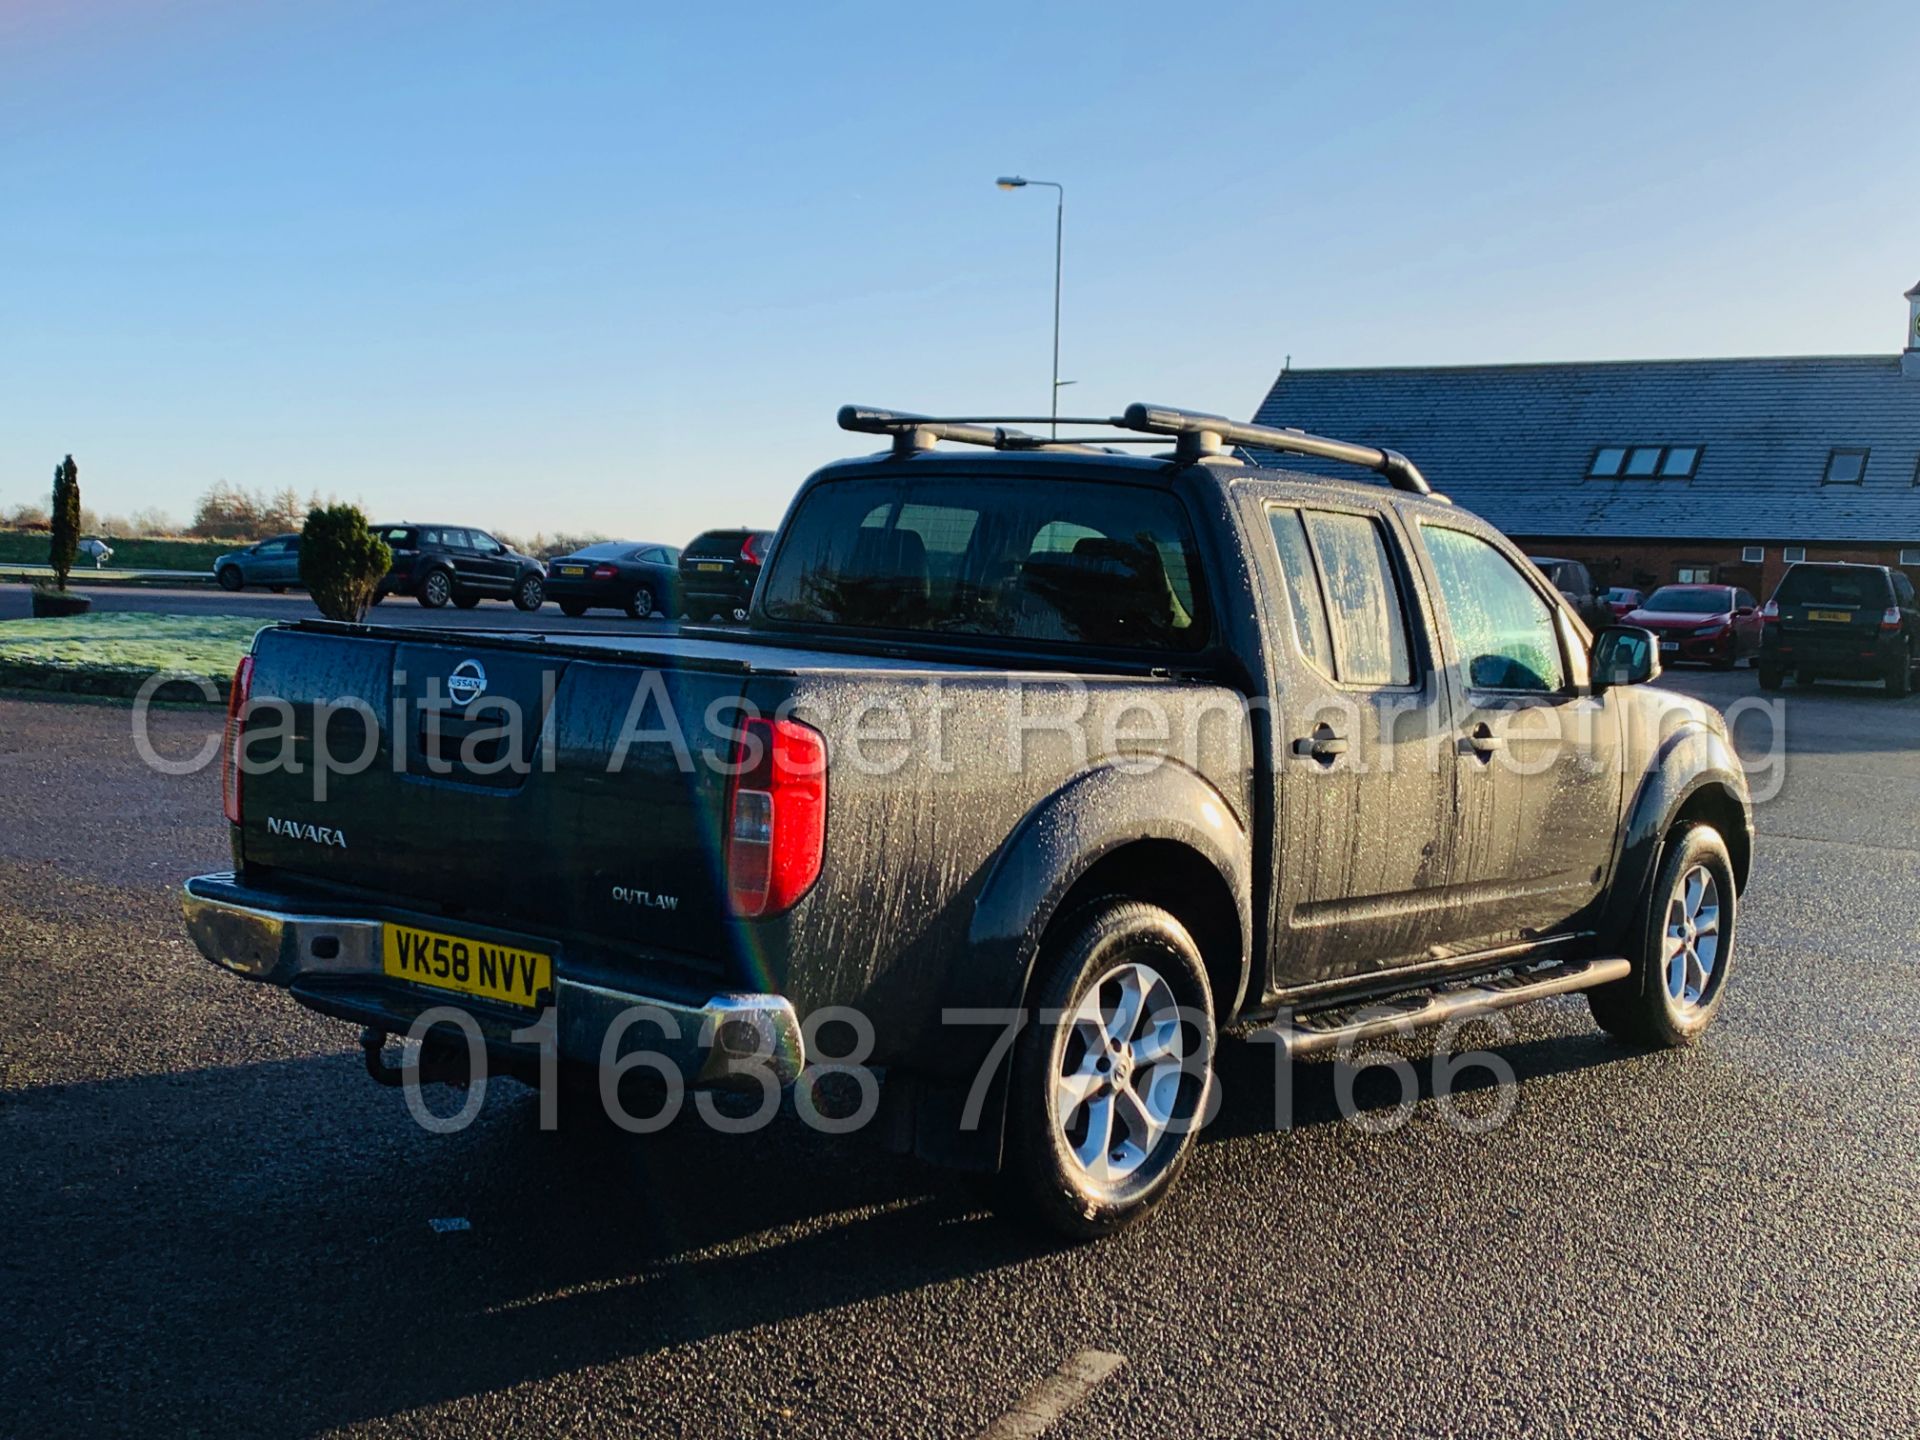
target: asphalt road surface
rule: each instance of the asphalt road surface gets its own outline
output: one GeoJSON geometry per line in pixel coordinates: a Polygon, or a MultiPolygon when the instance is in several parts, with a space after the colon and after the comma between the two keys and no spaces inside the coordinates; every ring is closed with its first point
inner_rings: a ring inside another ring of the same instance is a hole
{"type": "MultiPolygon", "coordinates": [[[[318,617],[318,612],[305,592],[293,591],[278,596],[263,590],[247,590],[233,595],[213,587],[88,586],[77,583],[71,588],[92,598],[95,610],[191,615],[258,617],[261,624],[318,617]]],[[[594,610],[570,620],[552,602],[533,612],[521,612],[505,601],[485,601],[465,612],[450,605],[433,611],[406,597],[390,597],[370,612],[369,621],[375,624],[426,625],[467,629],[624,630],[640,633],[661,633],[663,622],[637,622],[614,610],[594,610]]],[[[0,621],[23,618],[30,614],[30,588],[23,584],[0,584],[0,621]]]]}
{"type": "MultiPolygon", "coordinates": [[[[1920,932],[1920,702],[1825,686],[1785,696],[1785,784],[1759,808],[1760,843],[1724,1012],[1693,1052],[1634,1054],[1601,1037],[1577,996],[1512,1013],[1512,1034],[1490,1045],[1520,1076],[1511,1118],[1482,1134],[1461,1133],[1428,1091],[1406,1125],[1377,1134],[1338,1116],[1330,1062],[1300,1067],[1294,1129],[1274,1129],[1269,1051],[1236,1045],[1223,1059],[1226,1106],[1168,1207],[1151,1224],[1094,1247],[1058,1250],[981,1212],[964,1187],[855,1137],[822,1138],[791,1119],[738,1139],[685,1123],[654,1137],[540,1132],[532,1093],[501,1082],[465,1132],[433,1136],[362,1074],[352,1031],[208,966],[182,937],[172,886],[225,860],[215,774],[158,778],[134,759],[124,707],[0,700],[0,1434],[972,1435],[1039,1395],[1065,1411],[1048,1435],[1840,1436],[1920,1434],[1920,932]]],[[[211,722],[181,710],[155,722],[162,754],[191,754],[211,722]]],[[[1754,689],[1745,671],[1672,682],[1725,703],[1754,689]]],[[[1766,715],[1742,722],[1743,749],[1766,753],[1766,715]]],[[[1460,1109],[1484,1117],[1495,1097],[1483,1090],[1460,1109]]],[[[1383,1117],[1395,1092],[1361,1087],[1383,1117]]]]}

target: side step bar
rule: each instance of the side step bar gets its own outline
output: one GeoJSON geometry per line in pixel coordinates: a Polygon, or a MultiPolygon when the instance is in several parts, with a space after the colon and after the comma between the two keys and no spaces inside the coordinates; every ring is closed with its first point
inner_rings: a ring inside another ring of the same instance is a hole
{"type": "Polygon", "coordinates": [[[1294,1059],[1322,1053],[1359,1043],[1516,1006],[1551,996],[1587,990],[1625,978],[1631,973],[1631,962],[1623,957],[1606,957],[1513,970],[1444,988],[1409,992],[1356,1006],[1285,1016],[1266,1028],[1294,1059]]]}

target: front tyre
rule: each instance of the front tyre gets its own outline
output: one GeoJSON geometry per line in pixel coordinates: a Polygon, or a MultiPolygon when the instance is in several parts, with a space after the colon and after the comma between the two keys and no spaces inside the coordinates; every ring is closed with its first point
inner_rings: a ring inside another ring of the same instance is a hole
{"type": "Polygon", "coordinates": [[[244,576],[238,566],[229,565],[219,570],[216,578],[221,588],[230,593],[240,592],[244,585],[244,576]]]}
{"type": "Polygon", "coordinates": [[[1209,1100],[1215,1031],[1204,964],[1189,931],[1165,909],[1139,902],[1107,899],[1071,918],[1043,952],[1030,995],[1031,1015],[1015,1046],[1008,1103],[1005,1168],[997,1191],[1000,1207],[1077,1242],[1100,1238],[1140,1221],[1166,1197],[1187,1161],[1209,1100]]]}
{"type": "Polygon", "coordinates": [[[520,577],[512,593],[512,602],[517,609],[524,612],[531,612],[539,609],[544,602],[544,581],[539,575],[530,573],[520,577]]]}
{"type": "Polygon", "coordinates": [[[1730,858],[1718,830],[1698,823],[1676,830],[1668,839],[1632,951],[1633,970],[1626,978],[1587,993],[1594,1017],[1603,1029],[1628,1043],[1659,1049],[1693,1044],[1718,1011],[1733,961],[1738,901],[1730,858]]]}

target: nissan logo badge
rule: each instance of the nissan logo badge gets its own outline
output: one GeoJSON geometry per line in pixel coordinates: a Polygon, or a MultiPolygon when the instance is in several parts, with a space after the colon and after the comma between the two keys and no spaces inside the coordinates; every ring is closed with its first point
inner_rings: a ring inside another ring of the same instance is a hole
{"type": "Polygon", "coordinates": [[[449,695],[455,705],[463,707],[469,704],[486,690],[487,682],[485,670],[477,660],[469,659],[461,662],[452,670],[447,681],[449,695]]]}

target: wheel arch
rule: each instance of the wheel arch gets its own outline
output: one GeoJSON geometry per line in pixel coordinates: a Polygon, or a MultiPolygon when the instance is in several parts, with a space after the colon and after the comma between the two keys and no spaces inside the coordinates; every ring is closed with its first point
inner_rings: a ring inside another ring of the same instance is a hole
{"type": "Polygon", "coordinates": [[[1743,769],[1725,734],[1703,723],[1690,723],[1663,741],[1629,803],[1615,878],[1602,932],[1614,939],[1630,934],[1656,872],[1667,840],[1677,826],[1692,823],[1711,823],[1726,843],[1738,891],[1744,891],[1751,870],[1753,851],[1751,808],[1743,769]]]}
{"type": "MultiPolygon", "coordinates": [[[[1147,901],[1167,909],[1193,936],[1207,974],[1217,1020],[1236,1012],[1249,987],[1252,932],[1251,846],[1247,831],[1224,796],[1196,772],[1166,761],[1142,775],[1106,765],[1081,775],[1037,805],[1002,843],[974,906],[962,963],[951,971],[942,1007],[1014,1015],[1026,1005],[1040,957],[1059,928],[1090,903],[1107,896],[1147,901]]],[[[1003,1031],[980,1025],[942,1025],[940,1047],[948,1052],[940,1075],[915,1076],[906,1086],[905,1147],[936,1163],[972,1170],[994,1170],[1000,1166],[1011,1046],[995,1057],[992,1042],[1003,1031]]]]}

